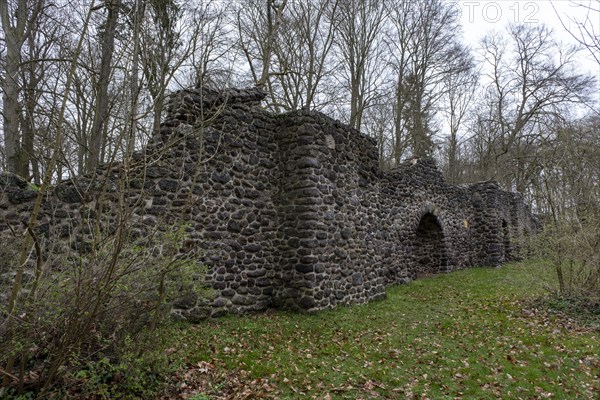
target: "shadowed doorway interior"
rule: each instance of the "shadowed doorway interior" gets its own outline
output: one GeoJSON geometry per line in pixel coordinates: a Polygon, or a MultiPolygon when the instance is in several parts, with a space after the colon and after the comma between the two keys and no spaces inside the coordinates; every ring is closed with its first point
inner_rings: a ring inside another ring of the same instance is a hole
{"type": "Polygon", "coordinates": [[[443,231],[441,226],[436,216],[431,213],[426,213],[421,219],[416,230],[413,252],[415,259],[415,278],[446,272],[448,263],[443,231]]]}

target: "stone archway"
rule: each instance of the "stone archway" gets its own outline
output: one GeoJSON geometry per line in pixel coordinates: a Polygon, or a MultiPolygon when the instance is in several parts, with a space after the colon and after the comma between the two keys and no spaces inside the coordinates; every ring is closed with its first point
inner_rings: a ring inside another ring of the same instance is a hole
{"type": "Polygon", "coordinates": [[[415,261],[415,277],[425,276],[439,273],[447,271],[448,261],[443,230],[438,218],[430,212],[426,212],[421,218],[415,232],[415,239],[413,245],[413,254],[415,261]]]}

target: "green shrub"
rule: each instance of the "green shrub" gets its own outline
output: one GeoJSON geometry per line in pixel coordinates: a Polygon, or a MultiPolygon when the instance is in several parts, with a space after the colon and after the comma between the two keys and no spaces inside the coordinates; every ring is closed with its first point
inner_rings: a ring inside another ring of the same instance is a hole
{"type": "Polygon", "coordinates": [[[543,256],[551,262],[556,273],[557,287],[553,294],[563,302],[567,302],[572,309],[584,309],[589,312],[600,314],[600,229],[599,218],[588,219],[582,223],[575,221],[563,221],[545,229],[538,239],[538,248],[543,256]]]}
{"type": "MultiPolygon", "coordinates": [[[[12,316],[13,326],[0,340],[2,368],[16,378],[10,393],[36,392],[39,396],[53,391],[58,383],[63,387],[78,381],[79,389],[112,399],[118,391],[142,398],[155,390],[167,365],[166,356],[155,348],[159,337],[153,333],[169,319],[171,303],[178,297],[191,291],[200,296],[206,296],[201,284],[206,270],[197,261],[197,256],[188,244],[184,226],[167,229],[163,227],[135,240],[129,230],[120,229],[91,243],[89,252],[62,254],[45,258],[43,273],[35,274],[35,278],[24,282],[12,316]],[[10,356],[16,361],[13,368],[5,368],[10,356]]],[[[10,284],[5,281],[2,290],[10,290],[10,284]]],[[[6,309],[0,309],[1,315],[7,316],[6,309]]]]}

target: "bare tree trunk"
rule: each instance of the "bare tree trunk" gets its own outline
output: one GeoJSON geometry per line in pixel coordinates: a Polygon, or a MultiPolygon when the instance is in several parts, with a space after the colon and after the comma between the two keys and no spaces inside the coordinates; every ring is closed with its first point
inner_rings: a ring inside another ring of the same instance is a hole
{"type": "Polygon", "coordinates": [[[404,60],[404,51],[402,51],[400,63],[398,70],[398,81],[396,84],[396,92],[395,90],[396,97],[394,111],[395,109],[394,122],[394,159],[395,165],[399,165],[407,146],[407,134],[405,124],[405,119],[402,114],[406,107],[407,99],[407,95],[405,91],[404,60]]]}
{"type": "Polygon", "coordinates": [[[134,4],[133,42],[133,55],[130,88],[131,103],[130,105],[129,134],[127,142],[126,157],[126,163],[133,152],[135,148],[135,142],[137,134],[137,115],[139,91],[139,69],[140,47],[140,25],[143,17],[144,7],[143,3],[139,0],[136,0],[134,4]]]}
{"type": "MultiPolygon", "coordinates": [[[[21,126],[22,132],[22,166],[24,169],[23,177],[28,171],[28,166],[31,165],[31,176],[36,184],[41,184],[41,177],[38,163],[34,148],[35,134],[35,123],[36,107],[38,106],[39,98],[38,94],[40,80],[43,72],[38,76],[35,63],[28,63],[26,71],[23,71],[23,76],[22,80],[24,87],[24,106],[21,114],[22,118],[21,126]]],[[[35,46],[35,37],[31,33],[27,39],[30,50],[33,50],[35,46]]],[[[33,57],[40,58],[37,53],[33,57]]]]}
{"type": "Polygon", "coordinates": [[[5,77],[3,87],[3,118],[4,142],[8,171],[21,175],[23,171],[20,160],[21,150],[20,144],[19,121],[19,110],[18,97],[20,89],[17,79],[18,75],[20,60],[20,50],[22,43],[18,40],[9,32],[10,29],[4,21],[3,26],[5,30],[6,46],[5,77]]]}
{"type": "Polygon", "coordinates": [[[109,114],[109,108],[108,89],[112,67],[112,59],[114,51],[114,45],[120,4],[120,0],[113,0],[107,2],[108,12],[105,29],[102,36],[102,50],[99,77],[96,87],[96,101],[94,118],[92,126],[88,157],[86,168],[87,173],[94,171],[101,159],[103,152],[103,147],[109,114]]]}
{"type": "Polygon", "coordinates": [[[423,114],[423,93],[421,87],[416,87],[414,95],[414,103],[411,111],[413,124],[412,126],[413,148],[413,155],[417,157],[426,157],[430,155],[432,150],[431,147],[431,142],[429,138],[429,134],[423,114]]]}
{"type": "Polygon", "coordinates": [[[154,93],[154,97],[153,110],[154,113],[153,118],[153,135],[155,136],[158,134],[160,126],[162,111],[163,111],[165,99],[164,88],[154,93]]]}
{"type": "Polygon", "coordinates": [[[335,38],[336,43],[342,58],[345,76],[350,94],[350,125],[359,130],[362,125],[362,120],[365,109],[371,106],[378,89],[377,75],[385,63],[384,58],[382,42],[380,38],[386,14],[385,1],[369,2],[354,0],[339,2],[339,10],[331,17],[337,28],[335,38]]]}
{"type": "Polygon", "coordinates": [[[181,10],[177,3],[171,0],[165,0],[157,3],[151,2],[147,3],[148,10],[151,17],[143,32],[140,32],[141,45],[140,50],[140,60],[146,80],[147,88],[152,98],[153,118],[153,126],[152,130],[154,137],[158,134],[165,98],[165,92],[168,84],[174,72],[189,55],[193,53],[198,40],[198,30],[191,31],[191,41],[180,54],[177,49],[181,42],[183,32],[178,28],[177,24],[181,17],[181,10]]]}
{"type": "Polygon", "coordinates": [[[280,5],[276,6],[273,0],[267,0],[267,24],[268,34],[266,39],[264,56],[262,70],[257,86],[265,86],[269,77],[270,66],[276,34],[281,24],[281,17],[287,3],[287,0],[283,0],[280,5]],[[272,11],[276,11],[274,17],[272,11]]]}
{"type": "Polygon", "coordinates": [[[5,66],[5,78],[2,85],[3,97],[3,128],[7,165],[9,171],[25,177],[29,175],[28,165],[23,162],[20,133],[20,116],[19,94],[21,90],[19,75],[21,60],[21,53],[22,47],[31,30],[31,24],[28,24],[28,18],[35,19],[41,7],[41,1],[36,2],[33,6],[33,11],[29,17],[27,0],[19,0],[14,11],[14,25],[10,13],[8,1],[4,0],[0,2],[0,18],[4,34],[6,51],[5,66]]]}
{"type": "MultiPolygon", "coordinates": [[[[33,152],[33,137],[21,138],[21,125],[20,121],[21,107],[19,103],[19,96],[22,89],[22,83],[19,76],[22,69],[21,61],[22,47],[31,34],[44,4],[44,0],[37,0],[29,3],[25,0],[18,0],[15,11],[9,9],[8,1],[4,0],[0,2],[0,19],[4,35],[6,51],[5,66],[5,78],[2,85],[3,97],[3,129],[8,170],[29,179],[29,162],[30,156],[33,152]],[[11,12],[15,15],[11,19],[11,12]]],[[[33,136],[33,130],[27,133],[33,136]]]]}
{"type": "Polygon", "coordinates": [[[336,13],[339,0],[325,0],[295,3],[294,7],[288,8],[284,18],[286,22],[285,28],[280,29],[273,50],[277,57],[277,64],[271,69],[277,69],[275,81],[277,85],[276,98],[274,108],[281,107],[288,110],[319,108],[327,102],[331,102],[331,98],[323,98],[319,96],[323,83],[328,77],[332,77],[336,68],[334,62],[329,58],[333,46],[335,27],[330,16],[336,13]]]}

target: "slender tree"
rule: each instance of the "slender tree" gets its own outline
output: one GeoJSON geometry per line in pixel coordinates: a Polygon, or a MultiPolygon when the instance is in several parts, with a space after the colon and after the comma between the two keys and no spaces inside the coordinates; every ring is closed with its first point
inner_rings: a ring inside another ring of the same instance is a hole
{"type": "Polygon", "coordinates": [[[277,100],[277,90],[274,86],[275,82],[271,79],[273,75],[281,73],[272,71],[273,66],[278,64],[277,60],[273,60],[278,43],[281,27],[284,22],[283,15],[288,1],[277,3],[273,0],[249,0],[248,2],[240,6],[236,12],[236,25],[238,36],[238,47],[245,58],[251,74],[253,83],[267,90],[271,103],[271,107],[276,111],[281,111],[281,106],[277,100]]]}
{"type": "Polygon", "coordinates": [[[89,153],[86,166],[86,172],[93,172],[98,164],[103,160],[105,139],[107,135],[109,114],[109,96],[108,92],[113,64],[112,65],[115,46],[115,39],[121,4],[121,0],[107,0],[104,4],[106,8],[107,14],[102,31],[100,35],[101,41],[101,53],[100,68],[95,89],[95,107],[88,149],[89,153]]]}
{"type": "Polygon", "coordinates": [[[29,1],[25,0],[10,1],[4,0],[0,2],[0,19],[3,31],[6,51],[4,63],[4,79],[2,80],[3,104],[2,116],[3,122],[4,143],[7,167],[9,171],[28,178],[30,174],[29,167],[30,156],[27,152],[32,150],[32,137],[23,138],[20,115],[21,111],[20,97],[24,88],[20,75],[24,67],[22,61],[23,46],[32,35],[44,5],[44,0],[29,1]]]}
{"type": "Polygon", "coordinates": [[[327,79],[331,79],[337,65],[336,61],[331,57],[334,38],[335,27],[328,15],[335,14],[338,6],[338,0],[311,0],[298,3],[288,8],[283,16],[286,22],[285,29],[281,29],[274,47],[274,52],[276,61],[274,78],[278,88],[277,102],[285,109],[289,110],[300,109],[322,108],[332,101],[331,97],[322,95],[321,86],[327,79]]]}
{"type": "Polygon", "coordinates": [[[206,1],[199,6],[188,11],[192,26],[191,37],[191,53],[189,59],[185,61],[183,65],[189,72],[185,84],[195,87],[209,86],[215,87],[234,86],[234,66],[238,58],[235,49],[234,30],[228,22],[228,15],[233,10],[233,6],[215,1],[206,1]]]}
{"type": "Polygon", "coordinates": [[[341,60],[341,68],[343,72],[342,83],[349,94],[349,125],[360,130],[362,126],[362,120],[365,110],[371,106],[380,94],[379,89],[383,79],[383,68],[386,64],[382,36],[385,25],[386,9],[386,1],[347,0],[339,2],[337,9],[331,13],[330,17],[336,29],[334,39],[338,56],[341,60]]]}
{"type": "Polygon", "coordinates": [[[460,164],[461,142],[466,138],[461,138],[460,133],[471,104],[474,100],[478,82],[478,75],[471,70],[467,70],[457,74],[451,74],[445,77],[446,96],[445,101],[445,105],[442,111],[449,130],[445,143],[445,176],[449,183],[462,183],[462,176],[463,169],[460,164]]]}
{"type": "Polygon", "coordinates": [[[460,16],[457,8],[446,2],[435,0],[433,1],[422,1],[391,3],[390,12],[392,26],[388,41],[393,55],[392,64],[396,77],[395,102],[395,155],[397,164],[409,147],[414,156],[431,156],[434,152],[434,136],[436,132],[434,121],[438,110],[442,108],[443,99],[458,81],[457,76],[470,73],[474,66],[471,54],[460,40],[460,16]]]}

